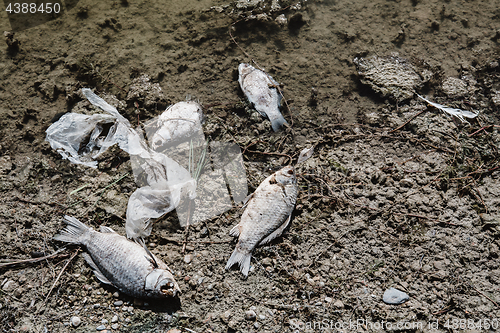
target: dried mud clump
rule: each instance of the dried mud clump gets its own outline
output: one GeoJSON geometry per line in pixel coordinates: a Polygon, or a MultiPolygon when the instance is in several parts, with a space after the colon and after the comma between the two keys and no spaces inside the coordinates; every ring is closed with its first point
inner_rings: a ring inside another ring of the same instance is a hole
{"type": "Polygon", "coordinates": [[[137,102],[145,108],[154,108],[165,109],[167,102],[162,90],[162,89],[158,83],[151,83],[149,75],[141,75],[133,80],[130,86],[128,94],[126,99],[130,102],[137,102]]]}
{"type": "MultiPolygon", "coordinates": [[[[210,9],[220,12],[218,13],[224,12],[239,19],[243,19],[247,21],[254,20],[261,22],[273,21],[281,27],[286,26],[292,18],[297,19],[297,12],[303,9],[303,1],[279,0],[236,0],[231,5],[219,6],[215,6],[210,9]]],[[[306,22],[308,18],[300,20],[306,22]]],[[[298,17],[303,18],[300,14],[298,17]]]]}
{"type": "Polygon", "coordinates": [[[431,76],[430,72],[426,70],[422,73],[406,59],[402,58],[395,54],[385,57],[373,56],[369,58],[355,58],[353,61],[356,66],[361,82],[369,86],[383,97],[388,97],[397,101],[404,101],[413,97],[417,89],[422,88],[423,84],[429,80],[431,76]]]}
{"type": "Polygon", "coordinates": [[[5,31],[4,34],[5,39],[8,49],[9,52],[17,52],[19,49],[21,43],[20,42],[18,39],[14,38],[14,33],[12,32],[5,31]]]}

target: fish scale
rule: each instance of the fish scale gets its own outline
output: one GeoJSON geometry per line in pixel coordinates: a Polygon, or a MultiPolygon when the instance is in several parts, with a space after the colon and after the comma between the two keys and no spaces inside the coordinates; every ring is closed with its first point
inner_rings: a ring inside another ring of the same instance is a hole
{"type": "Polygon", "coordinates": [[[101,232],[93,230],[73,217],[65,216],[66,228],[53,238],[56,240],[85,246],[86,252],[82,255],[93,270],[97,278],[103,283],[112,285],[124,293],[137,298],[164,298],[174,296],[181,291],[172,274],[165,263],[149,252],[146,247],[131,241],[115,232],[111,228],[101,226],[101,232]]]}

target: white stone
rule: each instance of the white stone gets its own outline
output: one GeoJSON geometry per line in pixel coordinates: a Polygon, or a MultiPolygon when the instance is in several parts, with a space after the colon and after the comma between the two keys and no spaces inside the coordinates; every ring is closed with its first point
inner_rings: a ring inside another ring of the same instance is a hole
{"type": "Polygon", "coordinates": [[[74,327],[78,327],[81,323],[81,319],[77,316],[72,316],[74,317],[71,317],[70,321],[72,326],[74,327]]]}

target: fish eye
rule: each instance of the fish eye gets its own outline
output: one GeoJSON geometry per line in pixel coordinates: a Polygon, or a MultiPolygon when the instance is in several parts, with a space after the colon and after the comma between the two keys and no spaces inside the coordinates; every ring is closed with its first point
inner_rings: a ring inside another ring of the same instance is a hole
{"type": "Polygon", "coordinates": [[[293,169],[290,169],[290,171],[289,169],[287,173],[290,175],[294,174],[293,173],[293,169]]]}

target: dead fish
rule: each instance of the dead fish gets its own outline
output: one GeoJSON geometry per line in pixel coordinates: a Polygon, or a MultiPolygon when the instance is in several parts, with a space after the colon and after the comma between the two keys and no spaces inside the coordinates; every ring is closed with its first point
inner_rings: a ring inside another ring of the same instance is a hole
{"type": "Polygon", "coordinates": [[[179,141],[186,140],[197,135],[202,129],[203,115],[201,105],[193,101],[186,101],[177,103],[168,107],[156,120],[158,128],[151,138],[152,146],[155,150],[169,143],[172,144],[179,141]]]}
{"type": "Polygon", "coordinates": [[[180,289],[167,265],[151,253],[147,248],[129,240],[125,237],[118,234],[109,227],[101,226],[101,232],[96,231],[71,216],[64,216],[67,227],[53,238],[59,241],[82,245],[86,248],[87,253],[83,253],[84,258],[93,270],[96,277],[103,283],[112,285],[124,293],[137,298],[160,298],[175,297],[180,289]]]}
{"type": "Polygon", "coordinates": [[[278,92],[277,88],[279,85],[270,75],[260,70],[255,68],[249,64],[243,63],[238,66],[239,74],[239,78],[238,80],[241,88],[247,98],[253,105],[256,110],[263,116],[268,118],[271,122],[273,130],[276,131],[284,124],[288,124],[280,112],[279,109],[281,101],[281,96],[278,92]]]}
{"type": "Polygon", "coordinates": [[[240,223],[230,230],[230,236],[240,236],[235,249],[227,263],[226,270],[238,263],[241,272],[246,276],[248,276],[252,251],[256,246],[265,244],[282,234],[284,230],[288,225],[297,199],[298,189],[294,168],[291,166],[286,166],[265,179],[249,198],[246,204],[246,208],[242,215],[240,223]]]}

